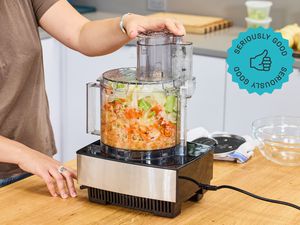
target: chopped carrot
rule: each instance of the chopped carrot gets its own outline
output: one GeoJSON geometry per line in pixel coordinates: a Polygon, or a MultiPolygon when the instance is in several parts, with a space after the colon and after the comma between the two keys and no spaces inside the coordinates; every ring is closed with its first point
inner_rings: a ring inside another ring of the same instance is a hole
{"type": "Polygon", "coordinates": [[[151,112],[153,112],[157,115],[159,115],[160,112],[162,112],[162,107],[158,105],[155,106],[151,108],[151,112]]]}
{"type": "Polygon", "coordinates": [[[141,115],[144,114],[140,111],[136,109],[132,108],[126,108],[125,111],[125,117],[128,119],[138,119],[143,116],[141,115]]]}

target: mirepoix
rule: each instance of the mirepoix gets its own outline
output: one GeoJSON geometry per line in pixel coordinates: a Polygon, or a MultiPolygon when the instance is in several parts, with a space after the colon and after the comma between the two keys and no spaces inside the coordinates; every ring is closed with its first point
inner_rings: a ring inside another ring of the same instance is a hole
{"type": "Polygon", "coordinates": [[[161,85],[139,85],[131,84],[121,85],[112,83],[104,88],[111,91],[102,92],[101,131],[101,138],[103,143],[111,147],[132,150],[154,150],[165,149],[173,147],[177,144],[177,138],[178,102],[177,94],[175,89],[167,91],[161,89],[161,85]]]}

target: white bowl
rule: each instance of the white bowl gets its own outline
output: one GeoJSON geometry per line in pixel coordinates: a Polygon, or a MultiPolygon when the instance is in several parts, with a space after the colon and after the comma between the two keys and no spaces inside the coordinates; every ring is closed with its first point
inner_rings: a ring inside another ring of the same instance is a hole
{"type": "Polygon", "coordinates": [[[272,21],[272,18],[268,17],[267,19],[263,20],[257,20],[247,17],[245,19],[247,23],[247,27],[250,28],[259,28],[257,27],[269,28],[272,21]]]}
{"type": "Polygon", "coordinates": [[[269,1],[246,1],[245,4],[247,6],[248,16],[250,18],[258,20],[264,20],[268,18],[270,13],[270,9],[273,3],[269,1]]]}

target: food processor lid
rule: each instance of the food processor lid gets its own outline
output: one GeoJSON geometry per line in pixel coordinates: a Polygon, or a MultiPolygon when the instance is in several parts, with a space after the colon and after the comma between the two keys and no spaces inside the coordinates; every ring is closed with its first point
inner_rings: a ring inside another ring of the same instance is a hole
{"type": "Polygon", "coordinates": [[[160,80],[162,79],[154,80],[150,80],[152,81],[146,80],[138,80],[137,77],[137,72],[136,68],[132,67],[128,67],[130,68],[122,68],[114,69],[104,72],[102,76],[96,80],[101,82],[102,80],[112,82],[127,84],[141,85],[148,84],[148,85],[155,84],[169,84],[174,82],[175,84],[175,81],[171,80],[160,80]]]}
{"type": "Polygon", "coordinates": [[[183,36],[177,36],[166,31],[162,31],[158,32],[149,32],[138,35],[137,48],[137,68],[123,68],[115,69],[105,72],[98,81],[107,81],[120,83],[141,85],[148,84],[172,84],[176,87],[178,87],[187,80],[192,80],[191,76],[192,72],[192,43],[183,42],[183,36]]]}
{"type": "Polygon", "coordinates": [[[137,40],[138,45],[151,46],[167,45],[179,43],[183,43],[183,35],[175,35],[167,30],[162,30],[164,31],[152,31],[141,33],[138,35],[137,40]]]}
{"type": "Polygon", "coordinates": [[[113,82],[128,83],[135,83],[137,82],[136,77],[136,70],[137,69],[129,67],[131,68],[120,68],[109,70],[105,72],[104,72],[102,76],[98,78],[98,81],[101,81],[102,79],[113,82]]]}
{"type": "Polygon", "coordinates": [[[163,80],[173,80],[177,79],[184,80],[191,80],[192,68],[192,43],[184,41],[184,36],[177,36],[166,31],[162,31],[158,32],[149,32],[138,35],[137,48],[137,79],[140,80],[150,81],[163,80]]]}

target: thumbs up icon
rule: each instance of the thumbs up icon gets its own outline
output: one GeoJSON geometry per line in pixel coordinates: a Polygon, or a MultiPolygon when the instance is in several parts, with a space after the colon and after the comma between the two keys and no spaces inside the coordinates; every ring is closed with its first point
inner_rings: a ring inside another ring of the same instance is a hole
{"type": "Polygon", "coordinates": [[[272,62],[270,57],[268,57],[268,50],[265,49],[262,53],[259,54],[254,57],[250,58],[250,68],[253,68],[259,71],[270,71],[272,62]]]}

